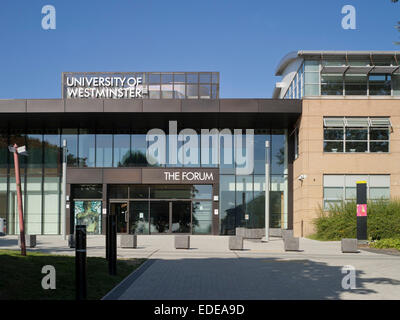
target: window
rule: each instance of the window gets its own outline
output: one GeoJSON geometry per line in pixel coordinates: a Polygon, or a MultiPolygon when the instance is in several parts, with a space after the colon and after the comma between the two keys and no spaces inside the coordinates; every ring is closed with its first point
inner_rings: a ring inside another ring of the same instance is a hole
{"type": "Polygon", "coordinates": [[[369,76],[369,95],[391,95],[391,75],[387,74],[380,74],[382,75],[376,74],[374,74],[369,76]]]}
{"type": "Polygon", "coordinates": [[[338,75],[321,74],[321,95],[343,95],[343,77],[339,75],[338,75]]]}
{"type": "Polygon", "coordinates": [[[390,122],[389,118],[324,118],[324,152],[345,152],[349,153],[382,152],[389,152],[389,138],[390,122]]]}
{"type": "Polygon", "coordinates": [[[367,81],[368,79],[366,75],[362,75],[352,74],[351,75],[347,75],[344,77],[345,81],[345,95],[367,95],[367,81]]]}
{"type": "Polygon", "coordinates": [[[323,180],[324,207],[325,211],[335,204],[341,205],[344,201],[354,201],[356,198],[356,185],[357,181],[367,181],[367,197],[369,200],[390,199],[390,175],[324,175],[323,180]]]}

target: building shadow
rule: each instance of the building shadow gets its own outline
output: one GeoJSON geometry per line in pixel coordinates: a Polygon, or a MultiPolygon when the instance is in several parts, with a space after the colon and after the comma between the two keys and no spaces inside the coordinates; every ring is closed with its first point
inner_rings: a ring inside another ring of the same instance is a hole
{"type": "Polygon", "coordinates": [[[119,299],[126,300],[130,299],[137,300],[226,300],[301,300],[340,299],[343,293],[354,293],[345,299],[372,299],[373,294],[377,293],[375,285],[400,286],[400,281],[396,279],[381,277],[366,278],[364,270],[356,270],[356,289],[347,290],[342,287],[342,280],[348,273],[342,274],[342,266],[332,266],[322,262],[318,262],[307,259],[297,260],[293,259],[287,260],[272,258],[208,258],[204,259],[184,259],[172,260],[156,259],[131,285],[126,291],[120,293],[119,299]]]}

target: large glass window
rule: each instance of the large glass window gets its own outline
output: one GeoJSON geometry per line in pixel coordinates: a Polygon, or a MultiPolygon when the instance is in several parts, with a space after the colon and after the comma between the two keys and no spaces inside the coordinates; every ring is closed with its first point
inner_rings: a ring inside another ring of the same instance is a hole
{"type": "Polygon", "coordinates": [[[324,175],[323,182],[324,203],[324,207],[326,210],[335,205],[343,203],[345,201],[356,200],[356,185],[357,181],[367,181],[367,197],[369,200],[386,199],[390,199],[390,175],[324,175]]]}
{"type": "Polygon", "coordinates": [[[235,175],[220,175],[220,195],[219,199],[220,211],[219,218],[220,216],[220,226],[221,230],[220,233],[224,235],[229,234],[235,234],[236,222],[235,194],[235,175]]]}
{"type": "Polygon", "coordinates": [[[113,159],[112,158],[113,154],[112,149],[113,151],[113,138],[112,134],[108,133],[99,133],[97,134],[96,135],[96,167],[112,167],[112,163],[113,159]]]}
{"type": "Polygon", "coordinates": [[[3,134],[0,130],[0,176],[4,176],[8,174],[7,173],[8,161],[7,160],[9,156],[8,143],[8,137],[5,131],[3,134]]]}
{"type": "Polygon", "coordinates": [[[60,175],[60,136],[57,131],[46,131],[43,137],[44,155],[44,170],[46,176],[51,175],[60,175]]]}
{"type": "Polygon", "coordinates": [[[387,74],[373,74],[369,75],[369,95],[391,95],[391,75],[387,74]]]}
{"type": "Polygon", "coordinates": [[[26,147],[29,152],[27,158],[27,171],[28,175],[42,175],[43,152],[42,143],[43,138],[42,133],[38,132],[36,133],[27,134],[26,139],[26,147]]]}
{"type": "Polygon", "coordinates": [[[324,118],[324,152],[389,152],[389,146],[390,122],[388,118],[324,118]],[[387,127],[379,127],[384,123],[387,127]]]}
{"type": "Polygon", "coordinates": [[[78,165],[78,130],[76,129],[63,129],[62,132],[62,136],[61,141],[66,140],[67,144],[68,153],[67,154],[67,163],[69,167],[77,167],[78,165]]]}
{"type": "Polygon", "coordinates": [[[93,131],[92,130],[80,129],[79,132],[79,167],[94,167],[95,165],[95,135],[93,131]]]}
{"type": "Polygon", "coordinates": [[[212,201],[197,201],[192,203],[192,234],[210,234],[212,230],[212,201]]]}
{"type": "Polygon", "coordinates": [[[113,146],[114,154],[113,163],[113,167],[125,167],[129,166],[130,154],[130,142],[131,138],[129,133],[122,133],[120,134],[114,134],[113,137],[113,146]]]}
{"type": "Polygon", "coordinates": [[[367,79],[368,79],[366,75],[360,75],[352,74],[350,75],[345,75],[345,94],[348,95],[367,95],[367,79]]]}
{"type": "Polygon", "coordinates": [[[24,215],[24,221],[26,225],[26,234],[42,234],[42,177],[28,177],[26,187],[26,196],[24,199],[25,210],[24,215]]]}
{"type": "Polygon", "coordinates": [[[148,165],[147,163],[146,152],[147,148],[146,135],[144,134],[132,134],[131,139],[131,153],[129,163],[133,166],[140,167],[144,167],[148,165]]]}
{"type": "Polygon", "coordinates": [[[339,75],[335,75],[323,74],[321,76],[321,95],[343,95],[343,77],[339,75]]]}
{"type": "Polygon", "coordinates": [[[60,208],[60,177],[44,177],[43,192],[43,229],[44,227],[43,234],[59,234],[60,214],[59,216],[60,208]]]}

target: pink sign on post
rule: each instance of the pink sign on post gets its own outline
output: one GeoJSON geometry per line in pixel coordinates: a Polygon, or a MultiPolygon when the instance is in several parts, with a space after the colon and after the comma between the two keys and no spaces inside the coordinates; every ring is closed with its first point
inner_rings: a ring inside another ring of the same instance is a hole
{"type": "Polygon", "coordinates": [[[367,204],[357,204],[357,216],[367,216],[367,204]]]}

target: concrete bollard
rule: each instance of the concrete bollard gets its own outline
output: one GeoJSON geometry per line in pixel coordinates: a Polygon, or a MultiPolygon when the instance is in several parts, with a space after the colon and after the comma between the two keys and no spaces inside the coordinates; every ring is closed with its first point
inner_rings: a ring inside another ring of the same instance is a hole
{"type": "Polygon", "coordinates": [[[341,240],[341,249],[342,253],[358,253],[358,243],[357,239],[347,238],[345,238],[341,240]]]}
{"type": "Polygon", "coordinates": [[[229,239],[229,249],[232,250],[243,250],[243,237],[239,236],[230,236],[229,239]]]}
{"type": "Polygon", "coordinates": [[[288,237],[284,239],[284,250],[287,251],[299,251],[299,238],[297,237],[288,237]]]}
{"type": "Polygon", "coordinates": [[[73,234],[69,234],[68,237],[68,244],[69,248],[75,248],[75,235],[73,234]]]}
{"type": "Polygon", "coordinates": [[[188,235],[176,235],[175,238],[175,249],[189,249],[190,247],[190,236],[188,235]]]}
{"type": "Polygon", "coordinates": [[[123,234],[121,235],[120,236],[120,247],[123,248],[137,248],[137,235],[133,234],[123,234]]]}
{"type": "MultiPolygon", "coordinates": [[[[25,234],[25,243],[27,248],[32,248],[36,247],[36,235],[33,235],[25,234]]],[[[18,235],[18,246],[21,247],[20,237],[18,235]]]]}

